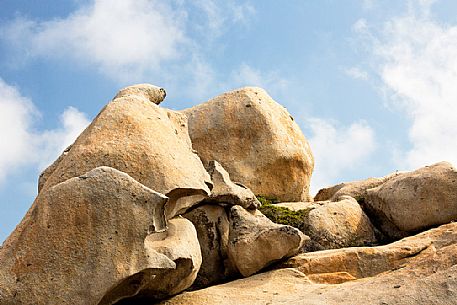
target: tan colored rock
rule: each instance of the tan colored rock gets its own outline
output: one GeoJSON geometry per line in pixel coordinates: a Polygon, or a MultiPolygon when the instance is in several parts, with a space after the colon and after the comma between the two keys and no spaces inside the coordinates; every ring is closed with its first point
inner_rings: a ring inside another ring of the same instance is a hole
{"type": "Polygon", "coordinates": [[[38,181],[38,193],[39,193],[49,177],[52,174],[63,159],[68,153],[71,148],[72,144],[66,148],[58,158],[40,174],[38,181]]]}
{"type": "Polygon", "coordinates": [[[275,224],[259,212],[252,214],[239,206],[233,206],[230,211],[229,217],[230,225],[228,251],[228,256],[230,260],[243,276],[247,277],[259,271],[272,263],[284,258],[297,254],[304,244],[304,243],[310,239],[297,229],[290,226],[275,224]]]}
{"type": "Polygon", "coordinates": [[[367,178],[369,179],[359,181],[347,182],[341,183],[331,187],[320,189],[314,198],[314,201],[326,201],[331,200],[335,201],[339,197],[344,195],[349,196],[355,198],[366,197],[366,190],[371,188],[376,187],[383,183],[386,180],[383,178],[367,178]]]}
{"type": "Polygon", "coordinates": [[[380,228],[389,236],[394,237],[405,232],[410,234],[433,226],[444,224],[457,219],[457,170],[450,164],[446,162],[442,162],[433,165],[424,167],[412,172],[399,174],[377,187],[368,190],[365,200],[365,204],[370,213],[376,216],[380,224],[380,228]]]}
{"type": "Polygon", "coordinates": [[[158,105],[165,99],[166,95],[166,91],[162,88],[149,84],[139,84],[135,85],[129,86],[120,90],[117,94],[114,99],[126,97],[141,98],[158,105]]]}
{"type": "Polygon", "coordinates": [[[114,100],[107,104],[94,120],[78,138],[69,150],[54,167],[53,171],[46,170],[47,179],[42,185],[43,190],[70,178],[78,176],[98,166],[109,166],[126,173],[142,184],[162,194],[166,194],[177,188],[188,189],[201,189],[204,193],[209,194],[209,189],[207,184],[211,184],[209,176],[197,155],[193,153],[189,136],[187,130],[187,119],[185,115],[174,111],[164,109],[149,101],[141,94],[136,94],[135,85],[132,90],[124,89],[114,100]]]}
{"type": "Polygon", "coordinates": [[[192,292],[187,292],[160,303],[162,305],[233,304],[246,305],[282,304],[295,305],[332,305],[377,304],[382,305],[443,304],[450,305],[456,303],[457,291],[457,259],[455,255],[457,248],[457,224],[453,223],[439,227],[390,245],[372,248],[353,248],[305,253],[290,259],[285,265],[290,268],[271,271],[236,281],[192,292]]]}
{"type": "Polygon", "coordinates": [[[205,205],[194,209],[182,216],[193,222],[196,229],[202,254],[202,265],[194,284],[196,288],[206,287],[212,284],[220,282],[237,274],[237,270],[235,270],[229,261],[227,252],[229,236],[229,221],[224,208],[217,205],[205,205]]]}
{"type": "Polygon", "coordinates": [[[124,297],[138,294],[142,295],[153,290],[156,296],[175,294],[191,285],[201,262],[201,255],[195,230],[190,222],[184,219],[170,220],[167,231],[164,214],[165,196],[142,185],[126,174],[110,167],[99,167],[79,177],[73,178],[42,191],[25,217],[0,250],[0,305],[38,304],[109,304],[124,297]]]}
{"type": "Polygon", "coordinates": [[[285,108],[274,101],[263,89],[252,87],[247,87],[223,94],[207,102],[182,111],[188,115],[189,131],[193,146],[206,167],[211,160],[217,160],[229,173],[232,180],[237,181],[245,185],[257,195],[276,198],[282,201],[309,201],[309,183],[314,164],[312,153],[308,143],[298,126],[285,108]]]}
{"type": "Polygon", "coordinates": [[[212,180],[213,186],[209,200],[230,205],[239,205],[246,209],[255,209],[261,205],[253,192],[242,184],[232,182],[228,172],[216,161],[209,161],[208,171],[212,180]]]}
{"type": "Polygon", "coordinates": [[[375,229],[355,199],[348,196],[341,196],[338,201],[323,201],[310,203],[306,202],[280,203],[274,205],[284,207],[294,211],[303,211],[303,222],[298,226],[311,240],[306,245],[305,250],[312,251],[350,247],[356,247],[377,244],[377,239],[375,233],[375,229]]]}

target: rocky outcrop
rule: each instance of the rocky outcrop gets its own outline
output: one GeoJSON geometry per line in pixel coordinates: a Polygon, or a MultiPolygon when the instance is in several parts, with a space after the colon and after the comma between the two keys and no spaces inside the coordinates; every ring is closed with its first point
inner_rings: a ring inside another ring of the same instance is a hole
{"type": "Polygon", "coordinates": [[[405,239],[391,245],[372,248],[355,248],[323,251],[302,254],[289,260],[283,265],[286,269],[274,270],[247,278],[193,292],[184,293],[160,304],[165,305],[222,304],[247,304],[251,305],[264,304],[326,304],[331,305],[348,304],[395,304],[399,305],[422,304],[454,304],[457,296],[457,260],[454,254],[457,249],[457,224],[452,223],[405,239]]]}
{"type": "Polygon", "coordinates": [[[320,189],[314,198],[314,201],[326,201],[330,200],[334,201],[341,196],[349,196],[357,199],[362,197],[366,197],[366,191],[371,188],[376,187],[383,183],[387,179],[383,178],[367,178],[369,179],[359,181],[347,182],[341,183],[331,187],[320,189]]]}
{"type": "Polygon", "coordinates": [[[229,222],[227,215],[223,207],[216,205],[205,205],[194,209],[188,213],[182,215],[191,221],[195,226],[202,254],[202,267],[201,267],[193,287],[207,287],[208,285],[220,282],[237,274],[228,258],[229,222]]]}
{"type": "Polygon", "coordinates": [[[187,117],[183,114],[162,108],[152,102],[149,95],[158,93],[155,86],[150,90],[139,85],[123,89],[114,100],[107,104],[94,120],[78,138],[72,146],[55,166],[52,172],[48,171],[47,178],[42,183],[42,191],[70,178],[79,176],[90,170],[99,166],[109,166],[126,173],[142,184],[164,195],[177,188],[200,189],[209,194],[210,179],[198,156],[193,153],[191,144],[187,129],[187,117]]]}
{"type": "Polygon", "coordinates": [[[309,238],[302,233],[297,229],[290,226],[275,224],[259,212],[252,214],[245,210],[239,206],[233,206],[230,211],[229,217],[230,223],[230,228],[228,248],[228,255],[230,260],[244,277],[249,276],[257,272],[267,266],[283,258],[297,254],[299,250],[309,238]]]}
{"type": "Polygon", "coordinates": [[[126,174],[110,167],[99,167],[79,177],[72,178],[49,188],[38,196],[34,204],[16,230],[6,241],[0,251],[0,288],[0,304],[102,304],[111,304],[116,300],[153,290],[169,294],[177,293],[189,286],[196,275],[201,259],[196,233],[191,223],[182,224],[183,220],[170,220],[168,232],[163,208],[168,198],[152,190],[139,183],[126,174]],[[165,292],[161,287],[166,279],[167,285],[165,292]],[[112,296],[106,298],[106,293],[112,296]]]}
{"type": "Polygon", "coordinates": [[[307,244],[304,250],[311,251],[363,246],[376,244],[377,240],[374,227],[357,202],[354,198],[347,196],[341,196],[338,201],[325,201],[309,203],[303,202],[281,203],[273,205],[299,212],[303,220],[296,226],[312,239],[307,244]]]}
{"type": "Polygon", "coordinates": [[[239,205],[246,209],[255,209],[260,206],[260,203],[252,191],[240,183],[235,183],[231,181],[229,174],[217,161],[209,161],[208,171],[212,180],[213,186],[209,200],[215,202],[222,204],[235,205],[239,205]]]}
{"type": "Polygon", "coordinates": [[[258,195],[277,198],[282,201],[309,201],[309,183],[314,164],[313,157],[308,143],[299,128],[285,108],[276,103],[263,89],[247,87],[223,94],[207,102],[183,111],[188,116],[189,132],[193,147],[197,152],[206,167],[211,160],[217,160],[230,174],[232,180],[242,183],[258,195]]]}
{"type": "Polygon", "coordinates": [[[367,194],[364,201],[366,208],[373,217],[377,219],[380,229],[389,236],[394,238],[403,234],[410,234],[430,227],[447,223],[457,219],[457,170],[450,164],[446,162],[442,162],[433,165],[424,167],[412,172],[399,174],[389,179],[378,187],[367,190],[367,194]]]}

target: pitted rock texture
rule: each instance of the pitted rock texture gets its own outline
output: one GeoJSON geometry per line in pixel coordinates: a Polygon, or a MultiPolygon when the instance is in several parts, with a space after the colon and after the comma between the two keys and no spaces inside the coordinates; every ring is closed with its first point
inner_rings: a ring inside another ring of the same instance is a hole
{"type": "Polygon", "coordinates": [[[222,94],[205,103],[183,111],[188,116],[189,132],[193,147],[197,152],[206,167],[213,160],[217,160],[228,172],[232,180],[244,184],[257,195],[276,198],[282,201],[310,201],[309,184],[314,165],[314,160],[308,143],[300,129],[286,109],[274,101],[263,89],[252,87],[246,87],[237,90],[222,94]]]}

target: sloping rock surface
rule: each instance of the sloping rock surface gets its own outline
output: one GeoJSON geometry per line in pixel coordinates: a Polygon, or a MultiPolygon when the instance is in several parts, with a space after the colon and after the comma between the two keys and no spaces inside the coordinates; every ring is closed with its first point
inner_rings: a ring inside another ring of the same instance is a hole
{"type": "Polygon", "coordinates": [[[252,87],[248,87],[222,94],[207,102],[188,109],[182,112],[188,115],[189,131],[193,147],[197,152],[206,167],[211,160],[217,160],[229,173],[232,179],[245,185],[258,195],[276,198],[282,201],[309,201],[309,184],[314,162],[310,147],[298,126],[285,108],[274,101],[263,89],[252,87]]]}
{"type": "Polygon", "coordinates": [[[160,304],[164,305],[225,304],[254,305],[260,304],[317,305],[333,305],[375,304],[384,305],[443,304],[447,305],[456,304],[457,290],[457,258],[455,254],[457,247],[457,224],[451,223],[405,239],[391,245],[372,248],[353,248],[302,254],[289,260],[283,267],[295,267],[270,271],[247,278],[193,292],[184,293],[160,304]]]}

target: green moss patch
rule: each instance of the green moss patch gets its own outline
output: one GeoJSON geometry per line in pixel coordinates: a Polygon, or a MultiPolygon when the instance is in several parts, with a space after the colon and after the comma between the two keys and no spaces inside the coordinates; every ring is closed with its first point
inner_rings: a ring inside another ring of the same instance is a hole
{"type": "Polygon", "coordinates": [[[268,198],[260,196],[257,196],[257,199],[263,204],[259,209],[262,213],[272,221],[279,224],[289,225],[302,230],[304,226],[305,219],[306,219],[311,209],[306,209],[297,211],[293,211],[289,209],[284,207],[274,205],[279,201],[273,198],[268,198]]]}

